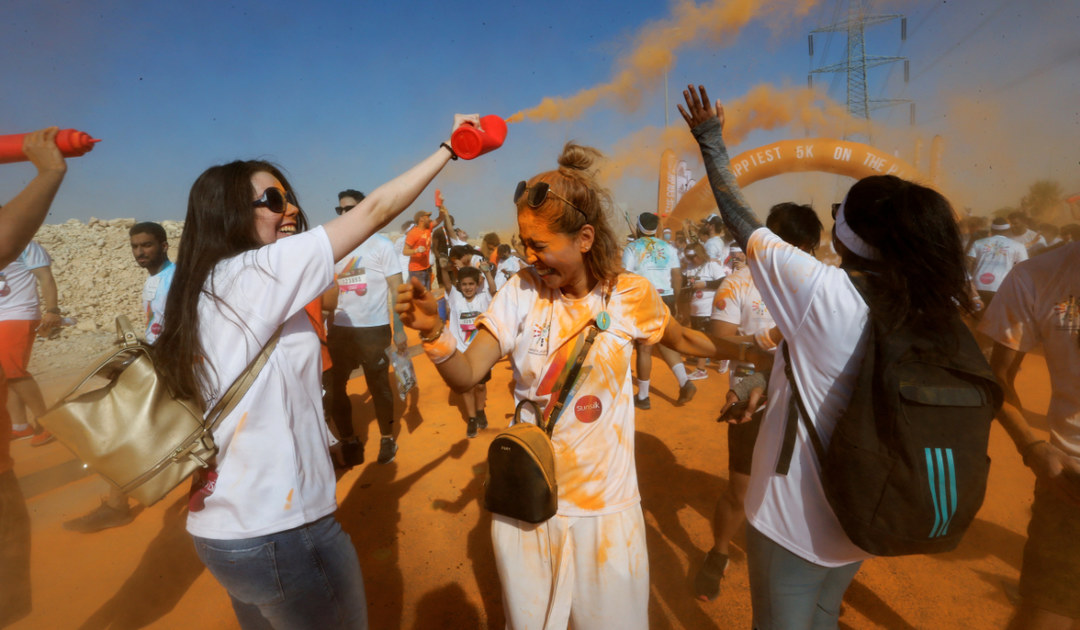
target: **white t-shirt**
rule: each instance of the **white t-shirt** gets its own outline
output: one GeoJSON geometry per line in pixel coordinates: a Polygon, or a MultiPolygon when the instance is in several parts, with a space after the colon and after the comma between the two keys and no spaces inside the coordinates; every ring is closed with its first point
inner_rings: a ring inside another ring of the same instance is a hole
{"type": "Polygon", "coordinates": [[[1047,246],[1045,239],[1042,235],[1035,231],[1028,228],[1023,235],[1010,235],[1009,238],[1025,247],[1026,250],[1030,250],[1037,247],[1044,248],[1047,246]]]}
{"type": "Polygon", "coordinates": [[[496,288],[497,291],[503,287],[510,278],[523,268],[523,264],[520,258],[514,255],[510,255],[507,259],[498,264],[494,275],[496,288]]]}
{"type": "Polygon", "coordinates": [[[209,373],[206,390],[213,393],[205,403],[208,411],[284,321],[278,345],[242,400],[213,432],[217,447],[217,484],[202,510],[188,514],[187,529],[194,536],[216,539],[250,538],[298,527],[334,512],[336,479],[329,455],[329,435],[323,415],[321,382],[321,344],[304,307],[332,286],[334,263],[330,243],[322,226],[219,262],[206,286],[223,304],[204,294],[198,305],[199,335],[209,373]]]}
{"type": "Polygon", "coordinates": [[[486,311],[491,302],[491,295],[485,290],[478,288],[472,299],[468,299],[455,287],[450,287],[446,293],[447,305],[449,312],[449,325],[451,333],[457,343],[458,352],[464,352],[475,337],[478,329],[477,321],[481,314],[486,311]]]}
{"type": "Polygon", "coordinates": [[[1052,442],[1074,458],[1080,458],[1080,270],[1080,243],[1072,243],[1035,257],[1015,267],[998,290],[978,329],[1004,346],[1025,353],[1042,344],[1050,377],[1052,393],[1047,415],[1052,442]]]}
{"type": "Polygon", "coordinates": [[[23,320],[37,321],[41,319],[40,302],[37,290],[37,280],[32,271],[36,269],[51,266],[51,259],[45,250],[38,243],[31,241],[28,246],[16,259],[0,270],[0,321],[23,320]]]}
{"type": "Polygon", "coordinates": [[[1018,263],[1028,258],[1027,249],[1017,241],[1003,235],[993,235],[974,242],[966,255],[976,260],[973,269],[973,277],[977,290],[995,292],[1013,267],[1018,263]]]}
{"type": "Polygon", "coordinates": [[[729,247],[725,241],[719,236],[714,235],[705,241],[704,246],[706,254],[709,259],[722,265],[726,263],[729,255],[729,247]]]}
{"type": "MultiPolygon", "coordinates": [[[[710,317],[714,297],[718,290],[705,287],[700,289],[687,288],[692,294],[690,300],[690,315],[696,317],[710,317]]],[[[699,280],[707,282],[723,279],[725,275],[724,270],[720,264],[708,259],[703,265],[687,268],[684,274],[690,283],[699,280]]]]}
{"type": "Polygon", "coordinates": [[[144,284],[142,296],[143,307],[146,314],[146,324],[145,339],[147,343],[154,343],[163,330],[164,316],[168,293],[173,279],[176,267],[172,261],[167,259],[157,274],[148,276],[144,284]]]}
{"type": "MultiPolygon", "coordinates": [[[[660,340],[671,316],[654,289],[645,278],[629,273],[619,274],[605,306],[605,292],[600,282],[587,296],[574,300],[546,287],[530,267],[515,275],[494,298],[487,312],[480,319],[480,325],[490,331],[498,342],[502,354],[509,355],[514,374],[515,403],[527,399],[535,401],[547,416],[558,397],[559,385],[583,344],[586,326],[603,310],[611,316],[611,327],[597,335],[554,429],[553,439],[559,495],[559,515],[586,516],[618,512],[640,502],[634,459],[635,430],[631,368],[635,341],[653,345],[660,340]]],[[[523,420],[533,420],[532,413],[523,411],[523,420]]]]}
{"type": "Polygon", "coordinates": [[[725,322],[736,325],[738,336],[753,335],[772,328],[775,324],[763,299],[754,284],[749,268],[743,267],[725,278],[717,291],[712,304],[711,319],[725,322]]]}
{"type": "Polygon", "coordinates": [[[622,256],[623,267],[629,272],[638,274],[646,278],[655,288],[661,296],[674,295],[674,290],[672,284],[671,269],[680,270],[678,253],[674,246],[658,238],[646,236],[634,240],[624,248],[622,256]]]}
{"type": "Polygon", "coordinates": [[[403,250],[405,244],[406,236],[403,235],[394,242],[394,250],[399,259],[402,281],[407,283],[408,279],[408,267],[410,259],[410,256],[404,255],[403,250]]]}
{"type": "Polygon", "coordinates": [[[400,274],[399,260],[389,239],[379,234],[374,234],[334,266],[336,283],[339,289],[338,303],[334,314],[333,325],[347,327],[369,327],[389,325],[390,321],[388,307],[389,296],[387,278],[400,274]]]}
{"type": "MultiPolygon", "coordinates": [[[[759,228],[749,238],[747,260],[753,282],[789,346],[795,377],[806,408],[814,413],[813,422],[826,447],[836,423],[853,392],[866,342],[869,308],[843,270],[826,265],[776,236],[766,228],[759,228]]],[[[859,561],[871,556],[849,540],[826,499],[820,477],[820,466],[801,421],[788,475],[774,473],[783,439],[791,390],[784,373],[784,361],[781,354],[776,360],[770,379],[770,399],[753,455],[752,473],[745,502],[747,518],[759,531],[794,554],[819,565],[833,567],[859,561]]]]}

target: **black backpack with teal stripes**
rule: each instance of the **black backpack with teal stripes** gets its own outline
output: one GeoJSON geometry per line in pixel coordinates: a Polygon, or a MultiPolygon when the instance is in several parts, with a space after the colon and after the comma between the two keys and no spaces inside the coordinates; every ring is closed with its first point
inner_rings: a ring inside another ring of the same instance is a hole
{"type": "MultiPolygon", "coordinates": [[[[786,475],[801,416],[819,462],[825,495],[845,532],[857,546],[874,555],[889,556],[946,552],[955,548],[983,502],[990,462],[987,452],[990,425],[1004,395],[970,331],[957,314],[951,320],[948,334],[935,336],[909,326],[888,332],[871,316],[866,351],[852,398],[839,419],[826,449],[814,428],[795,383],[786,342],[782,347],[792,394],[777,473],[786,475]]],[[[851,278],[861,293],[860,282],[851,278]]]]}

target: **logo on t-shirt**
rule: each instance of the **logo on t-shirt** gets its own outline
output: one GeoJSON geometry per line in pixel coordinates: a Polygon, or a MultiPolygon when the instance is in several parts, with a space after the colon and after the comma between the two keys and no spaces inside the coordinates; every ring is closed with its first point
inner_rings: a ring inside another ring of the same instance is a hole
{"type": "Polygon", "coordinates": [[[150,327],[150,331],[154,336],[159,335],[162,331],[162,325],[158,322],[154,322],[150,327]]]}
{"type": "Polygon", "coordinates": [[[981,275],[979,279],[980,283],[984,285],[988,285],[993,283],[995,278],[994,274],[988,272],[981,275]]]}
{"type": "Polygon", "coordinates": [[[602,404],[596,396],[590,395],[586,395],[577,400],[574,408],[575,414],[578,420],[584,423],[589,423],[593,422],[599,418],[602,412],[602,404]]]}

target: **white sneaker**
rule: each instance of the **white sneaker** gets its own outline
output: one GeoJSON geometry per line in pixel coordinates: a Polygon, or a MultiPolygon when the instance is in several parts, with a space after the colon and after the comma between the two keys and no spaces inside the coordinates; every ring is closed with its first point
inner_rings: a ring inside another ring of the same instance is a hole
{"type": "Polygon", "coordinates": [[[708,378],[708,373],[702,369],[698,369],[687,375],[688,380],[703,380],[708,378]]]}

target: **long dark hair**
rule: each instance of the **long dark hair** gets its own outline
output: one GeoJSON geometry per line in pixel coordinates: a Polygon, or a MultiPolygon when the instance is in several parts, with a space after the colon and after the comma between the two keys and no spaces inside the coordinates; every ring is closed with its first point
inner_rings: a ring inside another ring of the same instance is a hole
{"type": "MultiPolygon", "coordinates": [[[[253,200],[255,191],[251,179],[256,173],[266,172],[278,179],[286,191],[295,192],[278,166],[265,161],[248,160],[210,167],[198,177],[190,190],[184,233],[175,264],[176,268],[166,303],[166,314],[163,331],[152,347],[156,365],[175,395],[203,400],[208,367],[203,359],[205,353],[199,340],[198,304],[203,295],[216,299],[207,284],[216,265],[223,260],[263,246],[256,235],[253,200]]],[[[298,232],[307,229],[307,220],[302,209],[296,217],[298,232]]]]}
{"type": "Polygon", "coordinates": [[[963,244],[955,215],[948,201],[939,193],[929,188],[890,175],[866,177],[858,182],[849,190],[844,206],[845,217],[852,230],[881,254],[879,260],[866,260],[846,250],[843,260],[843,267],[866,271],[869,305],[873,314],[891,330],[910,324],[938,331],[948,330],[951,317],[958,310],[971,314],[973,307],[966,271],[963,244]]]}
{"type": "Polygon", "coordinates": [[[570,235],[576,234],[587,224],[593,225],[595,237],[591,249],[583,254],[583,262],[589,273],[599,281],[611,281],[622,271],[621,249],[610,223],[609,214],[613,205],[608,191],[599,185],[593,173],[596,163],[604,156],[595,148],[579,145],[571,141],[566,143],[558,159],[559,169],[539,174],[528,181],[529,187],[541,181],[547,183],[555,194],[569,201],[581,211],[576,210],[554,197],[549,197],[539,208],[528,207],[525,194],[518,200],[517,209],[518,213],[528,210],[543,218],[554,232],[570,235]]]}

